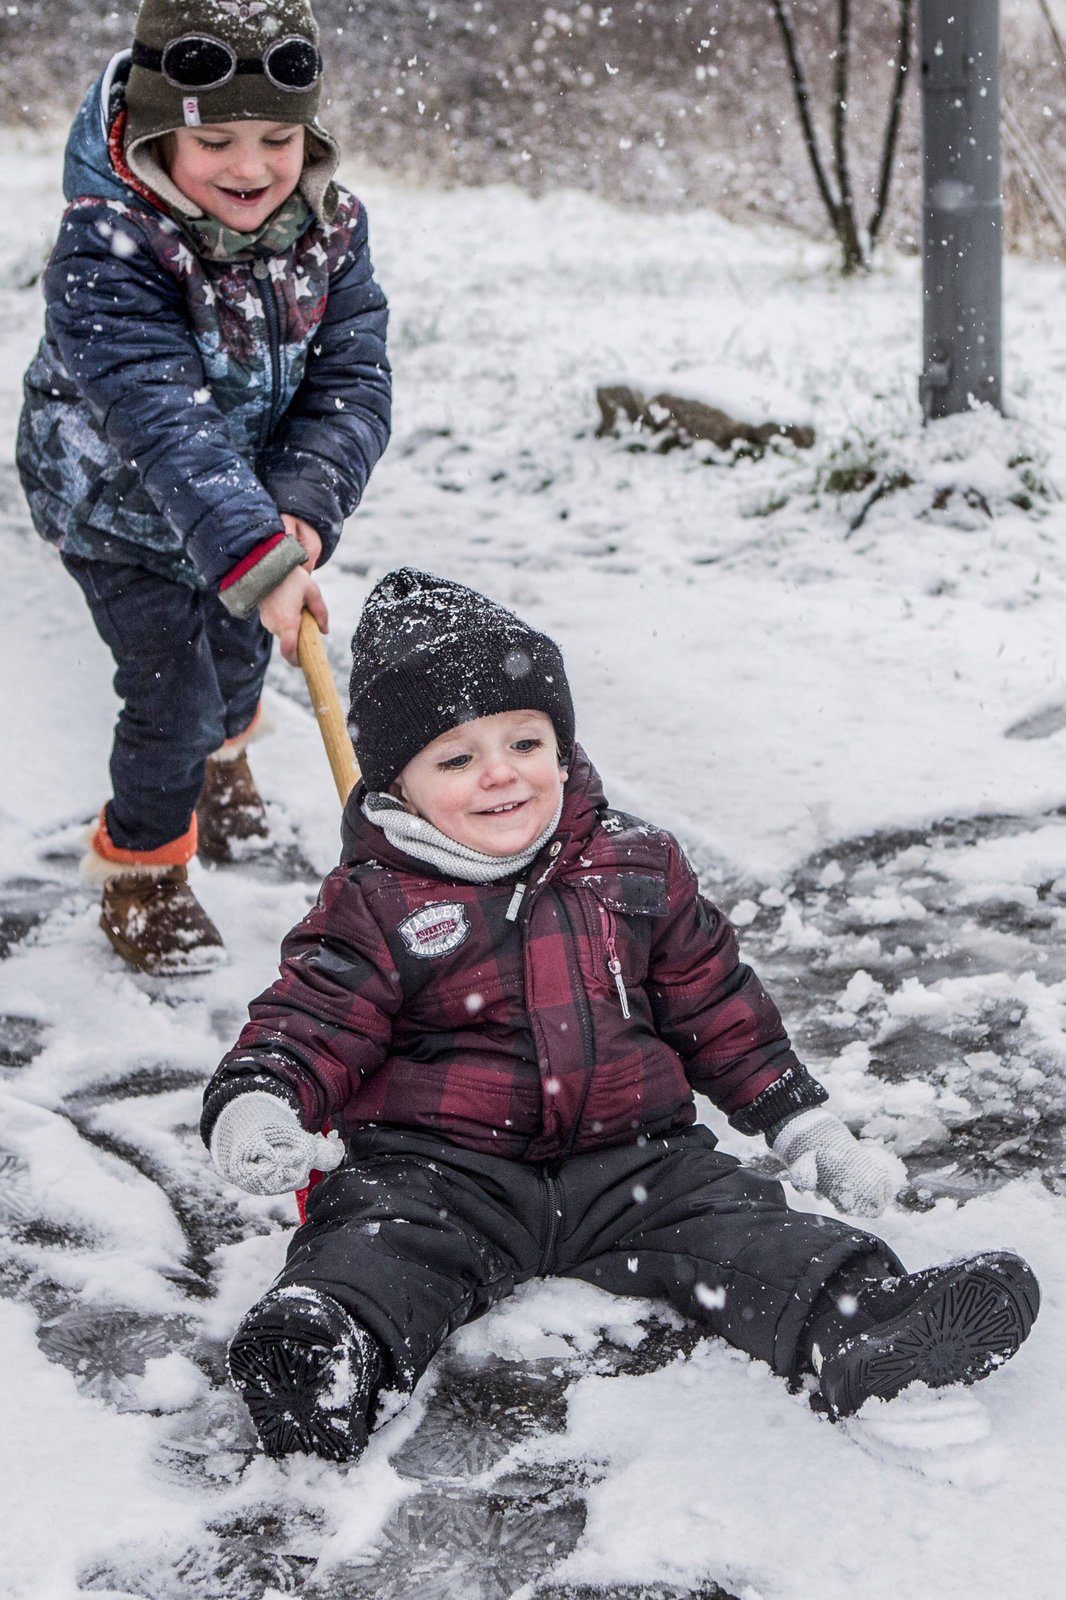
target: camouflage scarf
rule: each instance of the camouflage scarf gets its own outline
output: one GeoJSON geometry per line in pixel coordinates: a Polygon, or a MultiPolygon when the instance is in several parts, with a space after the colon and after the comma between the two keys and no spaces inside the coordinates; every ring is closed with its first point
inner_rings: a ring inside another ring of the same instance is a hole
{"type": "Polygon", "coordinates": [[[258,256],[281,253],[291,246],[303,230],[311,209],[301,192],[296,191],[256,230],[250,233],[242,233],[209,216],[180,219],[193,238],[198,254],[212,261],[243,261],[258,256]]]}

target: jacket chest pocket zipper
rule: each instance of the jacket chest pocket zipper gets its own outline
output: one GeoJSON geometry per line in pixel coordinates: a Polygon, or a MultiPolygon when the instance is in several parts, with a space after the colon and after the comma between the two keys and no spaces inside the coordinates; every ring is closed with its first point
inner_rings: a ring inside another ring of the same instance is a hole
{"type": "Polygon", "coordinates": [[[260,448],[265,448],[269,441],[275,424],[275,415],[280,397],[281,381],[280,358],[280,318],[268,262],[262,256],[253,260],[252,273],[261,299],[266,325],[271,367],[271,388],[269,412],[264,422],[261,434],[260,448]]]}
{"type": "Polygon", "coordinates": [[[601,904],[599,910],[605,938],[606,962],[608,970],[611,974],[618,994],[623,1016],[627,1021],[630,1017],[630,1012],[627,993],[622,975],[622,966],[617,954],[615,942],[613,920],[601,904]]]}

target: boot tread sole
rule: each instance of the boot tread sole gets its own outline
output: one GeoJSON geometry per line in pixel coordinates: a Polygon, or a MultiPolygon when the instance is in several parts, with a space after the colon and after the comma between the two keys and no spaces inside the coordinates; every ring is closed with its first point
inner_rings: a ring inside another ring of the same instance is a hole
{"type": "Polygon", "coordinates": [[[262,1329],[234,1341],[229,1353],[230,1373],[244,1400],[267,1456],[279,1457],[295,1453],[313,1454],[335,1461],[354,1460],[367,1445],[366,1421],[353,1414],[355,1407],[332,1409],[325,1398],[336,1382],[338,1360],[346,1359],[343,1346],[327,1344],[314,1335],[262,1329]]]}
{"type": "Polygon", "coordinates": [[[928,1287],[895,1317],[847,1341],[825,1361],[819,1378],[822,1397],[833,1417],[852,1415],[870,1398],[891,1399],[913,1382],[922,1381],[931,1388],[978,1382],[1013,1356],[1028,1335],[1040,1304],[1035,1276],[1021,1258],[1005,1253],[966,1260],[933,1277],[928,1287]]]}

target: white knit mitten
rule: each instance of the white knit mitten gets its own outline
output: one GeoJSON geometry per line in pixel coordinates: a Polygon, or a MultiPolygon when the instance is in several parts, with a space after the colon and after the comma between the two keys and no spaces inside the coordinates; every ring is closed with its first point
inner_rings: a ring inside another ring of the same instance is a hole
{"type": "Polygon", "coordinates": [[[903,1186],[906,1174],[901,1160],[876,1143],[857,1140],[839,1118],[822,1107],[806,1109],[783,1123],[770,1143],[773,1151],[788,1167],[793,1185],[800,1190],[815,1190],[847,1214],[878,1216],[903,1186]]]}
{"type": "Polygon", "coordinates": [[[338,1138],[308,1133],[301,1125],[294,1109],[286,1100],[266,1091],[248,1090],[227,1103],[220,1112],[211,1135],[210,1150],[213,1165],[223,1178],[256,1195],[276,1194],[306,1186],[311,1170],[332,1171],[344,1160],[344,1145],[338,1138]]]}

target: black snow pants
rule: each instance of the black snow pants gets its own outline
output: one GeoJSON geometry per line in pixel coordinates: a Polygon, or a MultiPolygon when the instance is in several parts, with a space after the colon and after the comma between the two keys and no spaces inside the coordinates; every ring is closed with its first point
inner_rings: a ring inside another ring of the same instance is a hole
{"type": "Polygon", "coordinates": [[[277,1287],[297,1285],[327,1293],[377,1338],[386,1356],[386,1385],[409,1392],[449,1333],[477,1317],[528,1279],[549,1274],[578,1278],[616,1294],[665,1298],[675,1309],[786,1376],[796,1371],[798,1339],[821,1288],[844,1266],[866,1256],[875,1272],[902,1272],[902,1264],[884,1242],[834,1219],[789,1209],[781,1185],[717,1151],[711,1131],[698,1125],[679,1134],[535,1165],[468,1151],[432,1135],[380,1127],[351,1138],[346,1163],[311,1190],[305,1224],[295,1233],[277,1287]]]}

